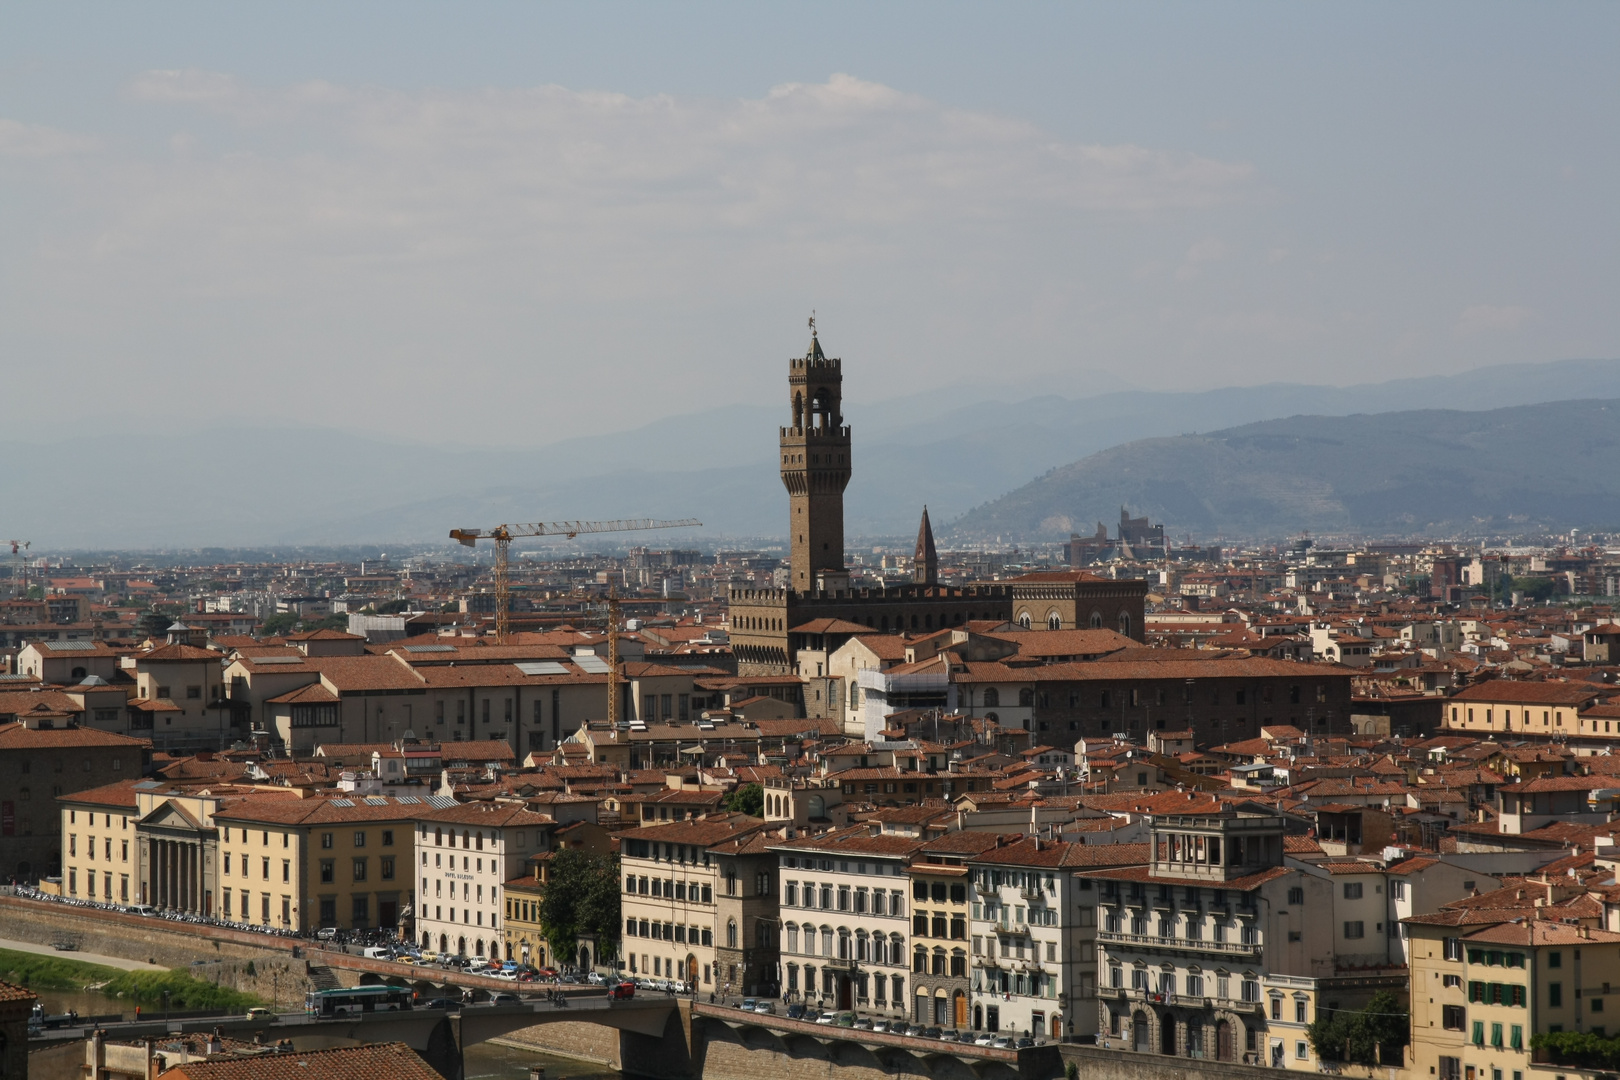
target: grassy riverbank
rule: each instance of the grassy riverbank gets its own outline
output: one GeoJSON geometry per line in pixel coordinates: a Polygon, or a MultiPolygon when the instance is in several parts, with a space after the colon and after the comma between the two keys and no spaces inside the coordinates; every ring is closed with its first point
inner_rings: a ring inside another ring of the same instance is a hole
{"type": "Polygon", "coordinates": [[[50,956],[0,949],[0,980],[37,990],[78,991],[89,989],[116,1000],[145,1007],[162,1005],[164,991],[168,993],[168,1007],[178,1010],[222,1009],[239,1012],[265,1003],[257,997],[201,980],[179,971],[124,971],[101,965],[50,956]]]}

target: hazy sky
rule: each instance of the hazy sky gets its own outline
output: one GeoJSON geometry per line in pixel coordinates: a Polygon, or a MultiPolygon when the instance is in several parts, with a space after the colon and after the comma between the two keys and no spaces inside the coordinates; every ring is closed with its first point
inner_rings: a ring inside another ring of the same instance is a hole
{"type": "Polygon", "coordinates": [[[339,425],[434,442],[538,443],[728,402],[778,400],[785,358],[804,349],[806,316],[817,309],[825,346],[849,364],[848,404],[956,383],[1015,393],[1094,386],[1196,387],[1275,380],[1352,383],[1520,361],[1620,355],[1620,4],[925,4],[148,3],[8,5],[0,17],[0,350],[10,431],[83,431],[64,416],[160,434],[169,425],[339,425]]]}

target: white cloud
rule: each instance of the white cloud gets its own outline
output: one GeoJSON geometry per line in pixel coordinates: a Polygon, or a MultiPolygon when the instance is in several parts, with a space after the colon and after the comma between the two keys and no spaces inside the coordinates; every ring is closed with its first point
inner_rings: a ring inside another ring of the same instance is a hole
{"type": "Polygon", "coordinates": [[[44,126],[24,124],[14,120],[0,118],[0,156],[23,158],[48,158],[85,152],[95,147],[95,141],[86,137],[44,126]]]}
{"type": "Polygon", "coordinates": [[[1200,276],[1204,266],[1224,259],[1228,253],[1226,245],[1215,237],[1205,237],[1189,248],[1175,274],[1176,280],[1191,280],[1200,276]]]}
{"type": "MultiPolygon", "coordinates": [[[[1049,364],[1039,328],[1074,318],[1076,295],[1107,284],[1114,256],[1093,242],[1126,243],[1145,229],[1185,233],[1205,212],[1256,198],[1257,172],[1250,164],[1128,143],[1108,145],[1065,139],[1020,118],[959,108],[848,75],[781,85],[748,100],[576,91],[558,86],[412,91],[325,82],[266,88],[207,71],[148,71],[125,86],[123,107],[144,114],[73,166],[32,164],[38,227],[0,255],[0,269],[29,282],[34,303],[13,305],[17,330],[110,373],[116,356],[130,358],[144,396],[180,393],[205,410],[241,400],[211,381],[224,373],[277,371],[276,382],[250,395],[255,407],[290,409],[320,423],[350,416],[346,401],[366,400],[369,423],[490,379],[502,423],[530,420],[525,393],[556,402],[594,390],[594,364],[625,359],[627,405],[642,416],[753,392],[728,380],[756,377],[737,348],[690,337],[684,346],[715,384],[649,356],[665,348],[659,326],[684,320],[705,335],[742,334],[752,319],[798,325],[801,306],[858,308],[898,342],[866,334],[871,349],[921,348],[918,323],[954,348],[952,378],[974,372],[988,351],[1015,348],[1049,364]],[[314,402],[296,387],[322,386],[314,402]]],[[[571,434],[587,423],[576,411],[548,412],[545,430],[571,434]]],[[[1124,325],[1126,315],[1103,292],[1085,308],[1124,325]]],[[[869,378],[905,379],[898,365],[866,368],[869,378]]]]}
{"type": "Polygon", "coordinates": [[[1476,305],[1463,310],[1456,325],[1456,330],[1459,334],[1468,335],[1487,333],[1507,332],[1517,330],[1534,316],[1534,311],[1528,307],[1508,305],[1502,306],[1476,305]]]}

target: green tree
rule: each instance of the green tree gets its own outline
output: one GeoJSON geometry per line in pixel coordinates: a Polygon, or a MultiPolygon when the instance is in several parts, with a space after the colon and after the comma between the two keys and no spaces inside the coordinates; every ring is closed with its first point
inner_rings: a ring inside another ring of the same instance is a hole
{"type": "Polygon", "coordinates": [[[1620,1038],[1610,1038],[1590,1032],[1565,1031],[1560,1032],[1532,1034],[1531,1048],[1550,1051],[1555,1064],[1600,1069],[1620,1069],[1620,1038]]]}
{"type": "Polygon", "coordinates": [[[262,621],[260,631],[262,636],[267,637],[284,635],[294,630],[298,623],[298,617],[293,614],[283,614],[271,615],[262,621]]]}
{"type": "Polygon", "coordinates": [[[1381,991],[1372,997],[1363,1010],[1320,1010],[1306,1032],[1313,1049],[1322,1062],[1345,1062],[1363,1065],[1378,1065],[1380,1055],[1393,1059],[1395,1052],[1407,1046],[1410,1036],[1409,1017],[1405,1003],[1390,991],[1381,991]]]}
{"type": "Polygon", "coordinates": [[[553,857],[549,878],[540,907],[540,924],[554,956],[565,957],[575,955],[581,937],[595,937],[598,959],[616,956],[621,922],[618,857],[574,848],[560,850],[553,857]]]}
{"type": "Polygon", "coordinates": [[[385,602],[377,606],[376,610],[378,614],[393,614],[411,610],[412,602],[407,599],[398,599],[385,602]]]}
{"type": "Polygon", "coordinates": [[[758,783],[750,783],[741,786],[723,797],[721,804],[723,809],[735,813],[740,813],[755,817],[763,817],[764,807],[764,793],[762,785],[758,783]]]}

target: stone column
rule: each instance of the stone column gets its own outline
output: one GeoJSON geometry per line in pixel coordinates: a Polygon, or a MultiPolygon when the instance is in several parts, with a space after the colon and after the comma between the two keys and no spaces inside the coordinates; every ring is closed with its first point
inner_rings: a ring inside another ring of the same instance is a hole
{"type": "Polygon", "coordinates": [[[158,907],[166,909],[168,902],[167,859],[167,848],[166,841],[156,840],[153,844],[156,869],[154,874],[155,884],[156,902],[158,907]]]}

